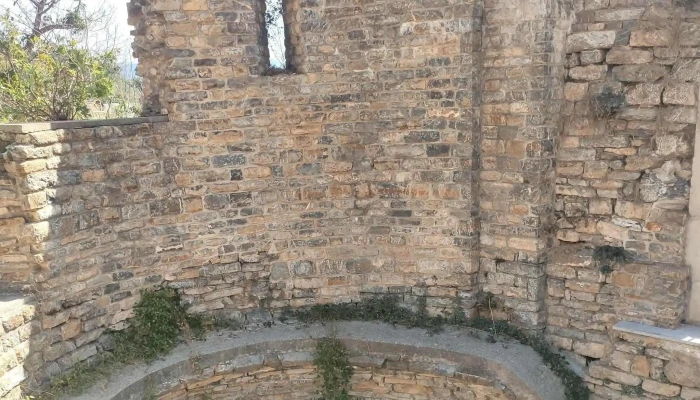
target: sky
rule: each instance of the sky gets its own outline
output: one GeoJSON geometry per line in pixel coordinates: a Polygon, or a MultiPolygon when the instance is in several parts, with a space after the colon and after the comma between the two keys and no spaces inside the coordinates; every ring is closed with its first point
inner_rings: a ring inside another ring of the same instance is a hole
{"type": "MultiPolygon", "coordinates": [[[[102,0],[108,5],[113,6],[115,13],[114,18],[115,28],[119,37],[119,40],[122,56],[126,61],[132,61],[131,54],[131,45],[132,37],[130,36],[131,26],[127,24],[128,15],[127,8],[127,0],[102,0]]],[[[97,2],[101,0],[89,0],[97,2]]]]}

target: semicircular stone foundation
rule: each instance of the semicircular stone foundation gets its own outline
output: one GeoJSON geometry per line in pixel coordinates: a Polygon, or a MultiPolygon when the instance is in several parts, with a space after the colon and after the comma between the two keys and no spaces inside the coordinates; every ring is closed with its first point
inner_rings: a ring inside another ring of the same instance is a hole
{"type": "Polygon", "coordinates": [[[487,343],[463,331],[452,330],[431,336],[421,329],[408,329],[375,323],[346,322],[336,324],[332,327],[283,325],[257,330],[215,334],[203,341],[182,345],[171,354],[149,366],[137,366],[116,374],[107,385],[98,385],[89,392],[75,399],[136,400],[155,398],[166,400],[262,399],[266,400],[309,399],[316,397],[318,380],[312,358],[317,339],[333,333],[341,340],[351,355],[350,361],[355,369],[351,384],[351,396],[361,399],[410,399],[417,400],[440,399],[498,399],[559,400],[564,398],[564,390],[558,378],[547,368],[533,349],[514,343],[487,343]]]}

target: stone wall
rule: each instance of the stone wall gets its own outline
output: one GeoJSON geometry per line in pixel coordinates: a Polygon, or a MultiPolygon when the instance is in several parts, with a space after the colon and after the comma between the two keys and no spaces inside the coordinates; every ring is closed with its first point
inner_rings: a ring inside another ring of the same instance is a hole
{"type": "MultiPolygon", "coordinates": [[[[179,387],[159,396],[159,400],[210,399],[247,399],[253,397],[257,399],[267,399],[303,400],[312,399],[318,393],[316,368],[308,363],[293,367],[279,368],[269,367],[251,371],[219,374],[205,380],[183,383],[179,387]]],[[[349,393],[353,398],[370,399],[398,399],[402,398],[432,400],[482,399],[502,400],[519,398],[476,378],[469,379],[446,377],[441,375],[376,368],[355,367],[349,393]]]]}
{"type": "Polygon", "coordinates": [[[545,285],[544,270],[547,252],[554,243],[552,238],[554,182],[554,153],[561,128],[560,111],[562,107],[565,70],[564,41],[572,6],[569,2],[512,0],[508,1],[484,1],[483,59],[479,188],[480,242],[482,283],[484,290],[496,294],[510,311],[507,317],[531,326],[541,326],[545,319],[544,297],[545,285]]]}
{"type": "MultiPolygon", "coordinates": [[[[353,398],[368,399],[421,399],[425,400],[490,399],[534,399],[540,397],[504,367],[492,361],[436,348],[422,348],[397,344],[368,342],[354,339],[342,339],[349,356],[349,361],[354,370],[349,393],[353,398]]],[[[311,399],[317,397],[319,390],[318,371],[313,362],[316,340],[281,341],[269,344],[253,345],[232,349],[220,354],[203,356],[200,360],[192,359],[192,367],[178,367],[152,374],[151,378],[158,376],[162,381],[149,381],[148,377],[138,384],[158,394],[160,400],[207,399],[311,399]],[[187,374],[188,368],[199,368],[199,374],[187,374]],[[183,376],[175,376],[171,374],[179,372],[183,376]]],[[[130,387],[112,400],[125,399],[135,391],[130,387]]],[[[254,335],[256,332],[244,332],[240,335],[254,335]]]]}
{"type": "Polygon", "coordinates": [[[557,179],[556,192],[557,238],[561,246],[550,259],[548,270],[548,331],[566,348],[571,349],[571,341],[587,339],[579,345],[579,354],[599,358],[605,353],[601,343],[609,343],[607,333],[617,320],[630,320],[676,328],[685,316],[689,283],[688,270],[684,263],[684,230],[688,215],[689,184],[696,127],[696,94],[700,73],[698,55],[700,23],[698,10],[666,2],[620,1],[590,1],[577,9],[571,35],[567,36],[568,75],[565,89],[564,126],[557,153],[557,179]],[[593,247],[601,245],[624,247],[638,264],[626,265],[606,277],[591,258],[593,247]]]}
{"type": "MultiPolygon", "coordinates": [[[[14,186],[21,210],[13,220],[18,222],[14,229],[15,238],[22,244],[22,271],[31,277],[29,284],[39,312],[40,331],[35,329],[28,345],[30,352],[24,365],[33,385],[71,367],[76,363],[94,356],[101,348],[97,341],[106,328],[119,328],[132,314],[132,308],[139,298],[139,290],[162,283],[165,273],[174,260],[168,252],[174,233],[172,222],[197,207],[196,202],[177,192],[162,152],[167,133],[177,132],[177,124],[169,124],[161,118],[102,122],[41,124],[3,127],[4,131],[16,130],[14,143],[7,147],[4,166],[14,186]]],[[[14,268],[12,264],[3,264],[3,272],[6,267],[14,268]]]]}
{"type": "Polygon", "coordinates": [[[689,187],[696,119],[696,98],[700,67],[697,54],[700,43],[698,13],[679,7],[641,6],[632,2],[607,6],[607,2],[588,2],[586,8],[577,12],[572,34],[567,39],[569,74],[566,86],[565,125],[558,153],[557,187],[558,239],[564,242],[610,243],[628,249],[639,260],[657,263],[681,264],[684,260],[683,232],[687,216],[689,187]]]}
{"type": "Polygon", "coordinates": [[[0,399],[17,400],[24,399],[20,385],[28,378],[30,369],[29,360],[33,350],[33,336],[39,334],[41,327],[36,306],[20,298],[9,298],[3,296],[0,311],[0,399]]]}
{"type": "Polygon", "coordinates": [[[697,378],[697,372],[700,365],[700,349],[697,345],[661,339],[618,330],[614,333],[615,343],[606,361],[592,363],[589,369],[589,381],[595,394],[603,398],[680,398],[684,400],[694,400],[700,398],[700,384],[697,378]]]}
{"type": "MultiPolygon", "coordinates": [[[[25,365],[34,385],[102,351],[101,334],[108,328],[124,328],[142,289],[164,284],[179,288],[192,311],[255,319],[270,317],[266,310],[354,300],[378,294],[397,293],[406,306],[425,296],[430,313],[450,312],[456,305],[474,315],[479,294],[494,293],[499,304],[493,315],[544,331],[550,339],[584,365],[612,366],[611,353],[625,341],[613,335],[613,326],[622,319],[675,329],[685,319],[690,280],[684,254],[700,75],[700,3],[686,0],[528,0],[400,1],[290,0],[285,4],[293,72],[271,76],[266,59],[262,0],[134,0],[128,5],[140,75],[144,77],[146,113],[169,116],[135,120],[0,126],[0,144],[5,154],[0,169],[0,287],[5,292],[33,291],[41,322],[25,365]],[[595,247],[607,244],[626,248],[635,260],[604,275],[591,257],[595,247]]],[[[624,390],[604,382],[605,390],[624,390]]]]}
{"type": "MultiPolygon", "coordinates": [[[[0,165],[0,265],[0,288],[3,293],[22,291],[30,281],[30,271],[27,244],[19,233],[19,228],[25,224],[22,215],[22,206],[20,200],[20,195],[16,187],[16,183],[11,175],[7,170],[4,161],[0,165]]],[[[6,147],[15,142],[15,134],[11,132],[0,132],[0,150],[5,153],[6,147]]]]}
{"type": "Polygon", "coordinates": [[[136,54],[141,61],[139,70],[171,120],[189,124],[192,128],[171,141],[165,150],[174,168],[172,174],[179,191],[202,199],[203,209],[191,216],[197,223],[184,228],[191,239],[182,236],[180,243],[192,256],[173,277],[200,310],[310,305],[317,302],[357,300],[364,293],[398,293],[410,296],[427,296],[431,310],[451,309],[458,298],[466,308],[472,307],[478,267],[475,209],[475,159],[478,116],[475,92],[480,31],[480,6],[473,1],[409,3],[382,1],[367,3],[288,1],[286,18],[293,36],[293,62],[298,74],[265,76],[260,1],[184,1],[132,2],[132,21],[136,26],[136,54]],[[241,290],[241,285],[222,281],[221,272],[234,272],[239,261],[257,263],[257,270],[243,271],[266,278],[252,288],[258,302],[242,302],[230,297],[241,290]],[[203,264],[213,271],[199,286],[195,281],[203,264]],[[155,51],[164,59],[151,58],[155,51]]]}
{"type": "Polygon", "coordinates": [[[622,320],[669,327],[678,327],[683,316],[689,281],[688,270],[685,266],[630,263],[620,265],[608,275],[601,274],[592,256],[593,248],[585,246],[560,246],[551,252],[547,269],[548,279],[547,293],[548,313],[546,332],[553,342],[563,349],[570,350],[577,354],[581,363],[586,364],[584,357],[599,359],[608,355],[612,345],[610,335],[612,329],[617,321],[622,320]]]}
{"type": "MultiPolygon", "coordinates": [[[[700,43],[700,5],[695,2],[647,1],[612,1],[588,1],[577,6],[571,32],[567,37],[568,76],[565,87],[564,126],[556,155],[556,234],[559,245],[550,253],[547,268],[547,334],[557,346],[573,353],[578,362],[589,367],[591,387],[599,398],[662,398],[678,396],[687,381],[668,380],[661,370],[674,356],[647,347],[680,347],[667,340],[615,333],[614,326],[622,320],[676,329],[686,317],[690,283],[689,269],[685,264],[685,228],[688,218],[689,190],[697,117],[697,98],[700,69],[698,50],[700,43]],[[629,252],[631,262],[614,265],[612,272],[602,273],[592,256],[596,248],[603,245],[621,247],[629,252]]],[[[677,363],[680,369],[692,370],[697,350],[690,345],[677,352],[685,354],[677,363]]],[[[683,398],[695,398],[695,382],[683,388],[683,398]]]]}

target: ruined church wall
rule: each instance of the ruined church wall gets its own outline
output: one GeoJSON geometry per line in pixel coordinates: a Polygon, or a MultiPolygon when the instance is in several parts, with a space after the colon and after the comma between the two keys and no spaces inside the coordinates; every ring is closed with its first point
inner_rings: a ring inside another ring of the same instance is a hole
{"type": "Polygon", "coordinates": [[[480,40],[480,4],[470,1],[456,3],[443,1],[401,2],[287,1],[285,16],[291,33],[294,73],[269,76],[264,67],[265,45],[261,5],[262,1],[202,1],[133,2],[131,14],[136,27],[136,53],[140,60],[140,68],[172,120],[190,124],[194,127],[164,150],[176,165],[173,176],[178,189],[201,199],[204,208],[191,217],[200,223],[180,227],[195,238],[180,241],[191,257],[173,277],[199,310],[299,306],[321,302],[358,300],[362,294],[395,293],[408,296],[426,296],[431,310],[452,309],[457,302],[472,307],[478,267],[475,207],[475,158],[478,133],[477,56],[480,40]],[[217,278],[197,282],[199,267],[223,271],[238,261],[256,262],[260,281],[251,288],[259,303],[230,300],[242,285],[217,278]],[[167,59],[152,58],[154,52],[167,59]]]}
{"type": "Polygon", "coordinates": [[[685,319],[691,277],[683,260],[700,75],[700,19],[695,3],[662,0],[512,1],[398,1],[293,0],[286,3],[294,72],[270,76],[266,68],[261,2],[251,0],[133,0],[129,6],[147,113],[168,115],[149,119],[0,127],[0,140],[6,148],[0,175],[0,281],[3,287],[33,289],[38,301],[21,317],[7,315],[3,346],[8,396],[16,394],[19,380],[37,384],[108,348],[103,331],[125,326],[142,289],[165,284],[179,289],[192,312],[219,313],[238,318],[269,318],[269,309],[356,300],[375,294],[397,293],[407,306],[424,296],[430,312],[451,311],[457,305],[474,314],[479,293],[494,293],[493,308],[479,311],[544,331],[550,340],[589,368],[591,388],[604,399],[641,388],[652,398],[668,393],[693,398],[699,387],[676,372],[693,367],[697,355],[692,344],[680,346],[614,331],[616,322],[629,321],[674,328],[685,319]],[[607,244],[626,248],[635,260],[604,275],[592,257],[595,247],[607,244]],[[606,115],[595,113],[601,99],[618,105],[606,115]]]}

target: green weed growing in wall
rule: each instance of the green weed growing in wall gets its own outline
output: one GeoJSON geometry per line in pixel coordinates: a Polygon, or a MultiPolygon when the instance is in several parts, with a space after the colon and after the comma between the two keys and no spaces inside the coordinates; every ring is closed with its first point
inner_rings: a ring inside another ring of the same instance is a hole
{"type": "Polygon", "coordinates": [[[336,337],[332,336],[333,337],[323,338],[318,341],[314,355],[314,363],[317,368],[319,377],[321,382],[321,396],[319,400],[346,400],[350,399],[349,392],[350,380],[353,374],[353,369],[349,361],[349,356],[347,351],[341,342],[336,337]]]}
{"type": "Polygon", "coordinates": [[[44,390],[27,390],[27,399],[38,400],[58,399],[65,394],[77,394],[92,386],[95,382],[106,378],[121,367],[141,361],[149,362],[160,356],[169,352],[178,344],[183,337],[197,337],[203,333],[203,326],[201,318],[187,313],[178,293],[173,288],[160,288],[156,290],[144,291],[139,302],[135,307],[135,316],[131,320],[131,326],[124,331],[112,333],[115,345],[112,351],[103,353],[93,359],[75,365],[70,371],[53,378],[48,388],[44,390]]]}

